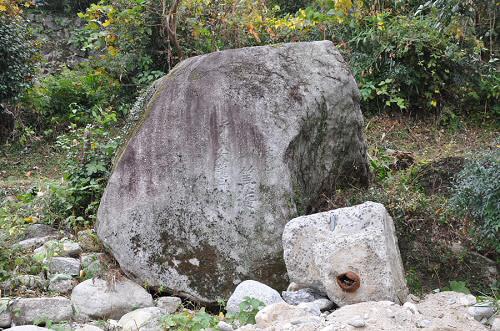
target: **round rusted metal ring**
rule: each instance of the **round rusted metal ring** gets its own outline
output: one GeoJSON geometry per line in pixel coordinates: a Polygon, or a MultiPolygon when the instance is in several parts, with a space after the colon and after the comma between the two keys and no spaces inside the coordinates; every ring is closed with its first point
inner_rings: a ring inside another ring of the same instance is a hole
{"type": "Polygon", "coordinates": [[[343,291],[351,293],[356,291],[360,286],[360,276],[355,273],[350,271],[340,274],[336,277],[337,283],[339,286],[343,291]]]}

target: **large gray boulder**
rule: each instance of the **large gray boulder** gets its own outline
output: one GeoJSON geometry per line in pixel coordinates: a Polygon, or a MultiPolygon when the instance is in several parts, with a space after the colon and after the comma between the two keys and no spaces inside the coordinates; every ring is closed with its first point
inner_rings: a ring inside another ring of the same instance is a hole
{"type": "Polygon", "coordinates": [[[322,197],[334,194],[336,188],[344,184],[367,184],[369,175],[363,131],[363,120],[359,105],[359,91],[348,67],[331,42],[323,41],[228,50],[191,58],[184,61],[152,87],[141,120],[119,155],[101,202],[98,214],[97,234],[129,276],[153,286],[163,286],[174,292],[202,302],[215,302],[218,297],[227,298],[235,285],[246,279],[262,281],[279,290],[285,287],[285,268],[282,255],[281,235],[286,222],[300,213],[314,211],[323,202],[322,197]]]}
{"type": "Polygon", "coordinates": [[[382,204],[369,202],[363,204],[296,218],[287,224],[283,233],[284,256],[290,281],[313,288],[327,294],[329,298],[339,306],[361,302],[386,300],[404,303],[408,295],[403,268],[392,219],[382,204]]]}

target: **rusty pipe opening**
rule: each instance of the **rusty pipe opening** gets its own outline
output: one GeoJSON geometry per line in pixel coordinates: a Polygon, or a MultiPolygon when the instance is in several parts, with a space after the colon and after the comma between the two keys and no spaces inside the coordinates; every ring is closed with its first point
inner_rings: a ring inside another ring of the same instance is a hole
{"type": "Polygon", "coordinates": [[[346,292],[355,292],[360,286],[360,278],[356,273],[349,271],[350,272],[343,273],[339,275],[336,277],[337,283],[342,290],[346,292]]]}

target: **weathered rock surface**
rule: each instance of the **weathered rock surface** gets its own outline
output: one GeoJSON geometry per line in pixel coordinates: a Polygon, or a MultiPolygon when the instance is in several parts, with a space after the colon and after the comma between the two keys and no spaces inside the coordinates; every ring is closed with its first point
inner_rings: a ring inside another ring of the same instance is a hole
{"type": "Polygon", "coordinates": [[[163,314],[164,314],[160,308],[156,307],[149,307],[135,310],[128,313],[121,317],[118,323],[122,329],[122,331],[161,331],[163,330],[160,319],[163,314]]]}
{"type": "Polygon", "coordinates": [[[49,282],[48,290],[54,292],[60,293],[61,294],[65,294],[71,292],[72,289],[76,286],[77,282],[76,280],[72,279],[72,275],[60,274],[55,274],[57,275],[52,276],[49,282]]]}
{"type": "Polygon", "coordinates": [[[241,311],[240,310],[239,304],[244,301],[248,297],[254,298],[259,300],[265,304],[268,305],[276,303],[283,302],[283,300],[278,292],[272,288],[266,285],[256,281],[250,280],[246,280],[239,284],[236,288],[233,293],[227,301],[226,310],[233,313],[241,311]]]}
{"type": "Polygon", "coordinates": [[[323,331],[354,330],[359,329],[372,331],[395,330],[415,331],[419,330],[438,331],[467,330],[484,331],[489,330],[466,313],[469,298],[464,294],[452,292],[445,292],[431,295],[415,306],[420,313],[415,313],[406,307],[401,306],[389,301],[365,302],[344,306],[325,317],[316,315],[300,306],[294,306],[283,303],[269,305],[259,312],[256,317],[256,325],[241,327],[239,331],[261,331],[282,330],[299,331],[319,330],[323,331]]]}
{"type": "Polygon", "coordinates": [[[71,301],[75,309],[76,318],[83,320],[90,318],[99,319],[106,318],[119,319],[125,314],[135,309],[140,308],[153,306],[153,301],[152,296],[141,287],[132,281],[125,279],[120,279],[109,283],[102,279],[89,279],[77,285],[73,290],[71,296],[71,301]]]}
{"type": "Polygon", "coordinates": [[[67,257],[52,257],[49,262],[48,267],[50,274],[65,274],[73,276],[78,276],[80,273],[80,268],[81,264],[79,259],[67,257]]]}
{"type": "Polygon", "coordinates": [[[387,300],[404,303],[408,294],[405,281],[404,273],[393,222],[382,204],[370,202],[364,204],[301,217],[291,220],[286,226],[283,234],[284,256],[290,281],[325,292],[331,300],[340,306],[359,302],[387,300]]]}
{"type": "Polygon", "coordinates": [[[229,297],[234,285],[247,278],[263,281],[276,288],[284,287],[285,269],[282,257],[281,233],[286,222],[302,211],[314,210],[322,200],[323,193],[327,195],[343,184],[366,184],[369,176],[365,141],[362,133],[363,121],[359,106],[359,91],[346,63],[330,41],[321,41],[229,50],[191,58],[182,62],[165,77],[155,83],[142,120],[119,157],[101,202],[98,214],[97,234],[129,276],[154,286],[161,286],[203,302],[215,302],[218,297],[229,297]]]}
{"type": "Polygon", "coordinates": [[[182,300],[178,297],[161,297],[155,300],[155,305],[159,308],[161,309],[164,314],[171,314],[177,311],[182,304],[182,300]]]}
{"type": "Polygon", "coordinates": [[[12,319],[14,324],[19,325],[31,324],[38,322],[50,321],[56,323],[64,321],[68,321],[72,319],[73,313],[71,302],[69,299],[62,297],[43,297],[41,298],[24,298],[13,300],[9,307],[12,314],[12,319]]]}

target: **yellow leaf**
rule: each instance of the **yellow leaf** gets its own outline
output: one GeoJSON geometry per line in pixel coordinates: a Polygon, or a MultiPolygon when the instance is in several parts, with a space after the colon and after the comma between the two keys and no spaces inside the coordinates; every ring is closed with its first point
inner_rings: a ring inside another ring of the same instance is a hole
{"type": "Polygon", "coordinates": [[[37,218],[33,216],[29,216],[29,217],[24,218],[24,221],[27,223],[35,223],[37,222],[37,218]]]}
{"type": "Polygon", "coordinates": [[[104,27],[105,27],[109,26],[112,22],[113,21],[109,19],[105,21],[102,25],[104,27]]]}
{"type": "Polygon", "coordinates": [[[113,56],[116,56],[118,54],[118,50],[117,48],[113,46],[109,46],[108,49],[109,54],[113,56]]]}
{"type": "Polygon", "coordinates": [[[435,107],[437,106],[437,101],[436,100],[432,100],[431,103],[432,106],[435,107]]]}
{"type": "Polygon", "coordinates": [[[4,12],[7,11],[7,6],[5,5],[0,5],[0,12],[4,12]]]}

